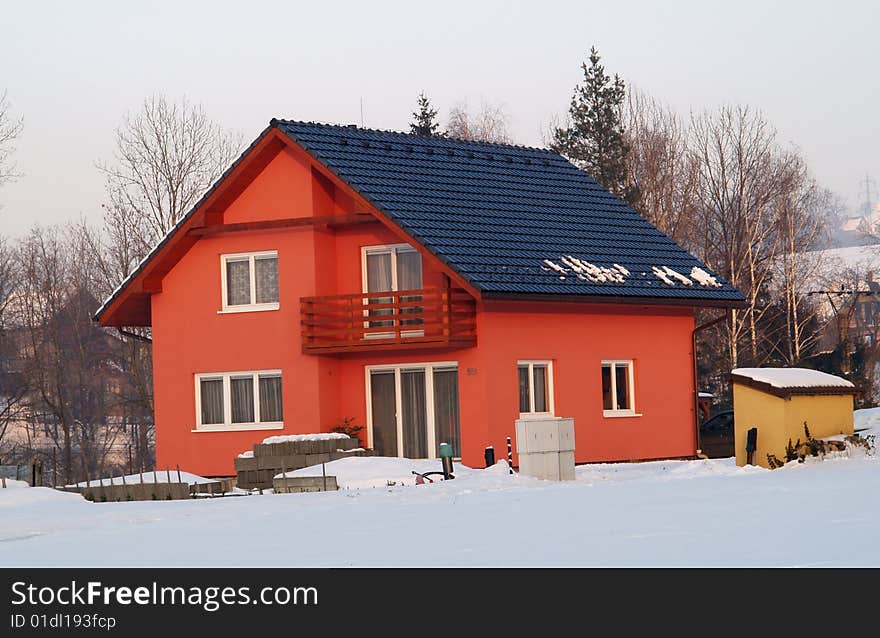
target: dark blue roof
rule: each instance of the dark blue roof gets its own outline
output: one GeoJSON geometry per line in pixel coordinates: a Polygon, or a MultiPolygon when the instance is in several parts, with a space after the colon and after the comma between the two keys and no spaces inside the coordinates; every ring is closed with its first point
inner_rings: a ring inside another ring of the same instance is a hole
{"type": "Polygon", "coordinates": [[[719,286],[704,285],[689,276],[694,267],[713,272],[611,193],[558,154],[542,149],[373,130],[355,127],[277,120],[271,122],[475,287],[491,295],[577,295],[654,298],[736,303],[744,298],[734,287],[718,278],[719,286]],[[666,266],[693,282],[689,285],[667,272],[665,282],[653,272],[666,266]]]}

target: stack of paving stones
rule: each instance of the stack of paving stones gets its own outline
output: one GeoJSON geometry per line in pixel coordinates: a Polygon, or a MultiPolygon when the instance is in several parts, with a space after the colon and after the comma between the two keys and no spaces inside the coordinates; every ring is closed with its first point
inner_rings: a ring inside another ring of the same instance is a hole
{"type": "Polygon", "coordinates": [[[351,456],[372,456],[372,450],[357,450],[361,445],[357,438],[348,437],[313,441],[289,441],[277,443],[261,443],[253,445],[253,457],[236,457],[234,465],[237,475],[237,486],[242,489],[266,489],[273,488],[274,475],[351,456]]]}

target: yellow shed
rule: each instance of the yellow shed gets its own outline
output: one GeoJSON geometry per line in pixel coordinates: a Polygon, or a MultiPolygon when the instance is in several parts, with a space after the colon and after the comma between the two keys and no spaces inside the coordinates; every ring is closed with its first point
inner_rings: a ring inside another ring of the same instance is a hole
{"type": "Polygon", "coordinates": [[[767,454],[773,454],[779,460],[784,461],[789,440],[794,444],[799,440],[805,443],[804,423],[808,426],[811,436],[816,439],[841,434],[853,434],[853,396],[856,392],[855,386],[846,379],[814,370],[799,368],[737,368],[730,375],[733,386],[735,452],[737,466],[744,466],[747,461],[747,433],[752,428],[757,428],[757,445],[754,456],[754,463],[769,468],[767,454]]]}

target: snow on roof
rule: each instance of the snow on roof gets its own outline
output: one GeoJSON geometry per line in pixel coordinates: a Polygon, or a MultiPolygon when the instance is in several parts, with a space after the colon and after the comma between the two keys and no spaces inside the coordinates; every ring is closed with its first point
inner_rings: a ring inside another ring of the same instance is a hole
{"type": "Polygon", "coordinates": [[[843,378],[815,370],[802,368],[738,368],[732,370],[731,374],[768,384],[772,387],[780,389],[799,388],[827,388],[831,387],[854,388],[854,384],[843,378]]]}
{"type": "Polygon", "coordinates": [[[694,266],[690,272],[690,276],[701,285],[709,287],[720,287],[723,285],[718,282],[716,278],[700,267],[694,266]]]}
{"type": "MultiPolygon", "coordinates": [[[[595,283],[609,283],[624,284],[631,273],[629,269],[616,263],[609,266],[598,266],[588,261],[569,255],[565,255],[558,259],[559,263],[551,259],[542,259],[544,271],[554,271],[560,274],[559,279],[564,280],[569,273],[573,273],[580,280],[595,283]]],[[[722,287],[715,277],[700,267],[694,266],[687,276],[667,266],[662,266],[652,266],[651,272],[656,277],[669,286],[681,285],[686,286],[692,286],[695,282],[705,287],[722,287]]],[[[643,277],[648,274],[642,273],[643,277]]]]}
{"type": "Polygon", "coordinates": [[[804,284],[807,290],[834,288],[852,289],[856,282],[852,281],[852,274],[863,276],[869,271],[875,271],[880,270],[880,243],[861,246],[852,246],[802,252],[803,262],[801,267],[806,277],[804,284]]]}
{"type": "Polygon", "coordinates": [[[570,255],[559,258],[563,267],[549,259],[541,260],[547,267],[562,274],[561,279],[570,271],[575,273],[578,279],[595,283],[613,282],[618,283],[625,283],[625,277],[630,272],[622,266],[615,264],[610,267],[597,266],[589,262],[570,255]]]}

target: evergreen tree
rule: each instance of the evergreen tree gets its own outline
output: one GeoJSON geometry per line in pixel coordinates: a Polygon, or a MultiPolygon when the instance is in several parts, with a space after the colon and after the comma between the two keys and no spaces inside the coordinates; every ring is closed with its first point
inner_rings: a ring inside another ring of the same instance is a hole
{"type": "Polygon", "coordinates": [[[589,65],[583,62],[584,82],[575,87],[569,110],[569,121],[566,127],[553,127],[551,149],[563,155],[601,184],[632,205],[638,196],[634,189],[628,186],[626,159],[630,150],[625,137],[621,116],[621,109],[626,95],[624,82],[616,74],[613,79],[606,74],[596,47],[591,47],[589,65]]]}
{"type": "Polygon", "coordinates": [[[412,134],[431,136],[430,135],[438,135],[440,126],[436,119],[437,114],[437,110],[433,108],[428,98],[424,92],[420,92],[418,100],[418,110],[412,113],[413,119],[410,126],[412,134]]]}

